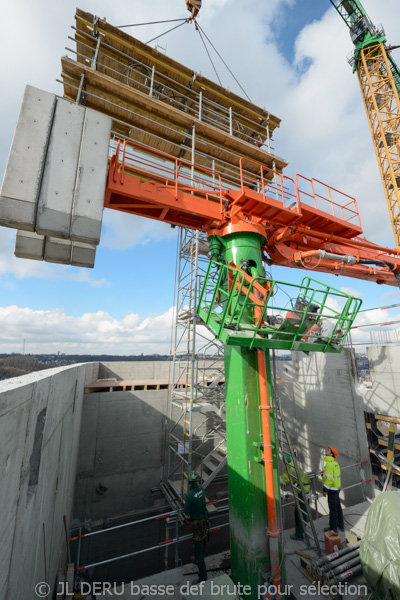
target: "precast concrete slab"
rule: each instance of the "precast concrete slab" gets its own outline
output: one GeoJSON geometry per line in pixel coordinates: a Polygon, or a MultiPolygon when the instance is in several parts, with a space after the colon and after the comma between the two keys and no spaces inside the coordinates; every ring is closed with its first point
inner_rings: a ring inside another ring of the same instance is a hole
{"type": "Polygon", "coordinates": [[[87,108],[85,115],[82,138],[72,212],[70,238],[71,240],[91,244],[98,244],[100,239],[104,201],[104,194],[107,173],[106,168],[108,156],[112,118],[87,108]]]}
{"type": "Polygon", "coordinates": [[[37,203],[39,195],[49,139],[56,102],[56,96],[31,86],[26,86],[21,108],[8,160],[0,193],[0,225],[31,231],[35,230],[37,203]]]}
{"type": "Polygon", "coordinates": [[[43,260],[44,256],[45,237],[35,233],[36,232],[32,232],[21,230],[17,230],[15,244],[15,256],[19,258],[25,258],[35,260],[43,260]]]}
{"type": "Polygon", "coordinates": [[[85,112],[85,107],[58,98],[49,143],[42,183],[39,196],[38,209],[36,224],[36,232],[42,235],[55,236],[66,239],[70,238],[70,225],[76,178],[85,112]]]}
{"type": "Polygon", "coordinates": [[[45,241],[44,260],[47,262],[63,264],[69,265],[71,261],[71,251],[72,245],[71,241],[66,239],[62,239],[55,237],[46,237],[45,241]]]}
{"type": "MultiPolygon", "coordinates": [[[[79,242],[72,242],[71,255],[70,265],[90,268],[94,267],[96,252],[96,246],[92,244],[86,244],[79,242]]],[[[101,228],[101,220],[100,222],[100,230],[101,228]]]]}
{"type": "Polygon", "coordinates": [[[111,124],[111,118],[93,110],[27,85],[0,195],[0,225],[26,230],[46,237],[44,251],[37,238],[17,236],[16,253],[18,257],[38,259],[86,267],[94,267],[95,247],[100,241],[111,124]],[[59,243],[51,238],[69,239],[70,245],[59,243]],[[75,246],[72,242],[82,244],[75,246]]]}

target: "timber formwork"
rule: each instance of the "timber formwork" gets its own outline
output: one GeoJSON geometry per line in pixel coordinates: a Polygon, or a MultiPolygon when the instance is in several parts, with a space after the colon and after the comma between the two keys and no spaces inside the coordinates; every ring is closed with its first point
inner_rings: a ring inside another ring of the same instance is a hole
{"type": "MultiPolygon", "coordinates": [[[[62,58],[62,79],[65,97],[111,116],[113,120],[113,135],[119,139],[131,140],[140,146],[140,155],[152,149],[220,174],[224,189],[240,187],[239,162],[241,157],[245,158],[249,186],[254,186],[254,176],[259,174],[260,164],[281,173],[287,162],[272,153],[270,141],[274,131],[280,124],[279,118],[218,85],[97,17],[78,9],[71,46],[66,49],[71,55],[62,58]]],[[[266,171],[265,178],[273,179],[272,171],[266,171]]],[[[142,171],[139,176],[143,180],[147,177],[142,171]]]]}

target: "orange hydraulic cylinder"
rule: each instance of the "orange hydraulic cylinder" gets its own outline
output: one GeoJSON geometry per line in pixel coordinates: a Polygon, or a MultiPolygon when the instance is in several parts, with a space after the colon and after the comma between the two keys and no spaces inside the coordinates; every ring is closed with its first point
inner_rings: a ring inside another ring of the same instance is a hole
{"type": "Polygon", "coordinates": [[[266,489],[268,522],[268,531],[272,580],[272,584],[276,587],[277,591],[276,598],[281,598],[280,590],[281,578],[281,571],[279,554],[278,539],[280,532],[277,521],[277,517],[272,452],[271,435],[269,411],[272,407],[268,402],[268,395],[267,380],[265,356],[264,352],[258,349],[257,351],[259,378],[260,400],[260,405],[262,425],[263,447],[263,452],[262,457],[264,461],[266,489]]]}

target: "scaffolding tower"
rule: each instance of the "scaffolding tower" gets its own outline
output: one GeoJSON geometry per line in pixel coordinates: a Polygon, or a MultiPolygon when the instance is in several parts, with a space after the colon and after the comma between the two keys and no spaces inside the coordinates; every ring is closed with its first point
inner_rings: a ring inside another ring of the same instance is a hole
{"type": "Polygon", "coordinates": [[[176,300],[173,342],[173,361],[170,394],[170,414],[167,465],[165,475],[172,492],[182,501],[187,491],[187,478],[189,473],[194,470],[198,472],[205,488],[222,472],[226,464],[226,430],[224,416],[225,390],[223,344],[199,321],[196,311],[199,295],[209,263],[208,242],[205,234],[185,228],[181,228],[179,234],[176,279],[176,300]]]}

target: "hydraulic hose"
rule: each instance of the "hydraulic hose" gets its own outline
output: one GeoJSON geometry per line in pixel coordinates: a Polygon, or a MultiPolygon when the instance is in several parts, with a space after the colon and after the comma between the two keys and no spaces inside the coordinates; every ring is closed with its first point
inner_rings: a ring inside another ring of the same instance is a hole
{"type": "Polygon", "coordinates": [[[396,266],[392,263],[388,261],[382,260],[372,259],[360,259],[358,262],[361,264],[372,264],[379,265],[381,264],[387,266],[393,273],[395,277],[399,287],[400,287],[400,275],[399,271],[396,266]]]}
{"type": "Polygon", "coordinates": [[[400,273],[395,264],[389,261],[376,259],[359,259],[356,257],[348,254],[344,255],[340,255],[322,250],[312,250],[314,251],[299,252],[294,255],[293,261],[296,263],[300,262],[302,265],[302,259],[314,257],[321,259],[326,259],[352,265],[358,264],[371,265],[382,265],[388,267],[395,277],[395,278],[400,289],[400,273]]]}

